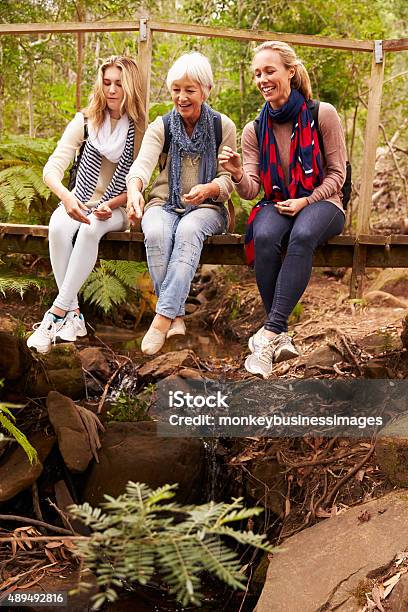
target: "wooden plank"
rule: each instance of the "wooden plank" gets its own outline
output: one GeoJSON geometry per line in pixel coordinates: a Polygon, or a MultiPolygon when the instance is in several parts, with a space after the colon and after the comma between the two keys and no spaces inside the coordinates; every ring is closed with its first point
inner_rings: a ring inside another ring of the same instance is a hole
{"type": "Polygon", "coordinates": [[[212,37],[220,37],[228,39],[247,41],[255,41],[260,42],[268,40],[280,40],[289,43],[304,46],[339,49],[340,50],[371,52],[374,47],[373,41],[366,40],[346,39],[337,39],[321,36],[304,35],[271,31],[251,30],[242,30],[231,28],[217,28],[195,24],[181,24],[173,22],[152,20],[150,24],[152,30],[156,31],[180,34],[189,34],[195,36],[212,37]]]}
{"type": "MultiPolygon", "coordinates": [[[[181,24],[173,22],[151,20],[150,25],[151,31],[165,32],[179,34],[187,34],[212,38],[219,37],[235,40],[250,41],[280,40],[297,45],[353,51],[371,52],[374,45],[373,41],[368,40],[338,39],[322,36],[303,35],[278,32],[254,30],[240,30],[232,28],[217,28],[195,24],[181,24]]],[[[133,21],[64,22],[64,23],[0,24],[0,34],[14,35],[44,33],[106,32],[121,31],[134,31],[139,29],[139,21],[133,21]]]]}
{"type": "MultiPolygon", "coordinates": [[[[368,106],[361,175],[361,182],[357,215],[357,239],[360,240],[360,235],[368,233],[370,229],[369,221],[372,203],[373,185],[375,173],[376,150],[377,146],[384,73],[385,58],[377,64],[375,52],[373,53],[369,90],[368,106]]],[[[350,290],[351,298],[361,297],[363,291],[364,271],[366,263],[367,247],[355,245],[350,290]]]]}
{"type": "Polygon", "coordinates": [[[392,39],[384,40],[383,43],[383,49],[386,51],[394,51],[392,52],[408,50],[408,38],[403,38],[405,39],[392,39]]]}
{"type": "Polygon", "coordinates": [[[378,137],[382,92],[385,62],[376,63],[374,52],[373,57],[369,90],[368,109],[365,134],[361,176],[361,181],[360,194],[357,213],[357,236],[369,233],[369,218],[371,210],[373,187],[373,183],[375,171],[376,150],[378,137]]]}
{"type": "Polygon", "coordinates": [[[138,31],[139,27],[139,20],[132,21],[107,21],[85,22],[26,23],[0,24],[0,35],[18,35],[46,33],[65,33],[90,32],[138,31]]]}
{"type": "Polygon", "coordinates": [[[350,281],[350,298],[354,299],[362,297],[366,263],[366,259],[368,246],[356,243],[354,247],[352,266],[352,273],[350,281]]]}
{"type": "MultiPolygon", "coordinates": [[[[145,107],[145,128],[146,130],[149,120],[149,111],[150,89],[151,73],[152,51],[152,33],[147,16],[142,18],[141,17],[142,27],[139,35],[138,52],[138,62],[141,73],[142,81],[142,97],[145,107]],[[142,40],[142,30],[145,33],[142,40]]],[[[135,151],[139,150],[143,134],[142,132],[139,132],[139,141],[135,151]]]]}

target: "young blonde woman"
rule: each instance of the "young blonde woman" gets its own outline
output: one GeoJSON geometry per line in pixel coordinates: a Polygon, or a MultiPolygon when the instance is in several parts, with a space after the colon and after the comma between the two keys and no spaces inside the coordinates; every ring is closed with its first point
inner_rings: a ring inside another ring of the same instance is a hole
{"type": "Polygon", "coordinates": [[[246,371],[266,377],[271,376],[273,363],[294,357],[300,354],[287,333],[288,317],[306,289],[311,276],[313,255],[315,247],[343,231],[344,213],[342,205],[342,189],[346,173],[346,152],[343,132],[336,109],[330,104],[321,101],[318,114],[318,124],[324,150],[320,149],[318,133],[311,110],[312,90],[307,70],[292,48],[284,42],[264,42],[255,49],[252,67],[256,84],[265,101],[258,122],[258,131],[253,120],[244,127],[242,138],[243,168],[240,155],[226,146],[219,157],[220,162],[232,175],[236,190],[242,198],[252,200],[263,187],[264,197],[253,209],[248,221],[246,237],[247,263],[254,264],[257,284],[266,312],[265,324],[249,340],[250,353],[245,362],[246,371]]]}
{"type": "Polygon", "coordinates": [[[51,264],[59,292],[52,305],[27,341],[27,346],[43,353],[47,353],[57,338],[66,341],[72,341],[87,334],[85,322],[78,305],[78,292],[96,263],[99,241],[104,234],[111,231],[121,231],[128,226],[127,215],[125,210],[127,198],[125,178],[133,162],[135,132],[144,122],[144,111],[141,96],[141,81],[138,66],[133,58],[122,56],[115,56],[106,60],[99,69],[88,107],[76,114],[65,130],[55,150],[44,167],[43,176],[45,183],[62,201],[51,217],[49,225],[49,243],[51,264]],[[71,192],[63,185],[62,180],[66,170],[86,138],[86,141],[77,171],[75,186],[71,192]]]}

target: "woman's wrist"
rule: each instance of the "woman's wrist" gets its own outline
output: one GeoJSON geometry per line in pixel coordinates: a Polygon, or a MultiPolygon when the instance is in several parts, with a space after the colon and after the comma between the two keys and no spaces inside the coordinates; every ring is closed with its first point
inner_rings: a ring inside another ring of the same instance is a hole
{"type": "Polygon", "coordinates": [[[236,183],[237,183],[241,182],[244,173],[242,169],[242,168],[236,173],[234,173],[230,176],[232,176],[232,180],[236,183]]]}

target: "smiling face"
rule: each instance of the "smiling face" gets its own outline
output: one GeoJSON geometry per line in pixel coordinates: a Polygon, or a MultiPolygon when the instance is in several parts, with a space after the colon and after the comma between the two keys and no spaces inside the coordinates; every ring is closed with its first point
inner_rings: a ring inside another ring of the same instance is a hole
{"type": "Polygon", "coordinates": [[[278,109],[288,101],[291,91],[291,80],[295,73],[294,67],[287,69],[282,62],[279,52],[272,49],[264,49],[255,55],[252,66],[253,66],[255,83],[266,101],[271,105],[273,109],[278,109]]]}
{"type": "Polygon", "coordinates": [[[186,76],[174,81],[171,86],[171,95],[175,108],[180,114],[184,122],[188,125],[193,126],[199,119],[201,112],[201,107],[205,99],[200,85],[186,76]]]}
{"type": "Polygon", "coordinates": [[[112,65],[105,69],[103,76],[103,91],[107,104],[108,111],[113,118],[118,119],[120,118],[120,110],[122,102],[124,98],[124,92],[122,86],[122,72],[120,68],[114,65],[112,65]]]}

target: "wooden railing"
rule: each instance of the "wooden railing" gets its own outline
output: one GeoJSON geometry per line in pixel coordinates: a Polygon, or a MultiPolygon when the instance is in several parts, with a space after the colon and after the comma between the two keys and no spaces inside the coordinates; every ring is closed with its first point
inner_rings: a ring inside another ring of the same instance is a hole
{"type": "MultiPolygon", "coordinates": [[[[338,39],[326,37],[254,30],[241,30],[229,28],[216,28],[191,24],[183,24],[157,20],[142,16],[135,21],[111,21],[60,23],[5,24],[0,24],[0,35],[27,35],[43,33],[72,33],[77,35],[78,65],[78,74],[83,69],[81,63],[83,40],[83,33],[88,32],[139,31],[139,57],[143,81],[143,99],[148,110],[149,102],[153,32],[160,32],[207,37],[215,37],[239,41],[250,41],[281,40],[291,44],[348,51],[371,53],[372,60],[363,156],[360,176],[361,180],[357,214],[356,237],[338,237],[320,251],[321,255],[316,255],[316,262],[323,261],[337,262],[323,265],[352,266],[351,295],[358,296],[362,291],[365,267],[373,265],[378,261],[378,266],[408,266],[408,254],[406,236],[395,236],[387,237],[369,235],[369,221],[371,212],[376,150],[378,138],[384,71],[385,55],[389,52],[399,52],[408,50],[408,38],[397,40],[356,40],[338,39]]],[[[101,242],[101,252],[108,249],[107,244],[113,243],[117,239],[112,238],[101,242]]],[[[128,246],[133,243],[138,244],[138,240],[120,238],[115,246],[124,241],[128,246]]],[[[224,248],[218,243],[215,252],[224,260],[224,248]]],[[[228,249],[237,249],[240,243],[234,242],[235,238],[228,238],[233,244],[228,243],[228,249]]],[[[26,241],[26,247],[32,240],[34,235],[30,234],[26,241]]],[[[80,89],[77,93],[77,102],[79,107],[81,98],[80,89]]],[[[204,251],[203,258],[207,257],[210,242],[204,251]]],[[[225,237],[216,237],[222,242],[225,237]]],[[[76,87],[80,88],[79,78],[76,87]]],[[[242,253],[237,258],[242,260],[242,253]]]]}

